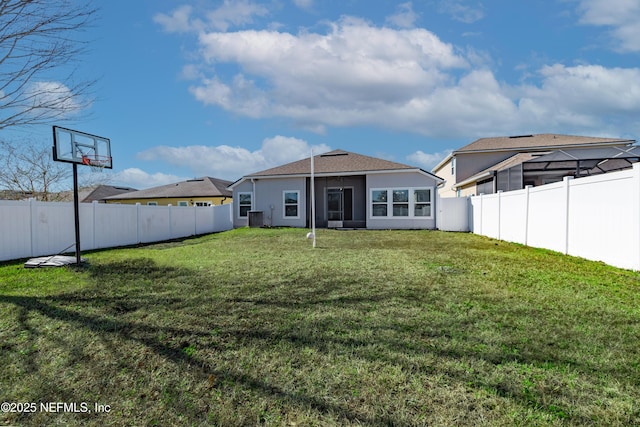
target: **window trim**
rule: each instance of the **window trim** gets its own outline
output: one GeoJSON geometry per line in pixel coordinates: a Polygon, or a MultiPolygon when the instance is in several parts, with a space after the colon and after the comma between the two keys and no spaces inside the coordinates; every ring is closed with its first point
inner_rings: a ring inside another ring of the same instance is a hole
{"type": "Polygon", "coordinates": [[[380,219],[398,219],[403,220],[405,219],[434,220],[434,193],[434,187],[408,187],[369,188],[369,219],[373,220],[380,219]],[[409,198],[408,203],[402,202],[393,202],[393,191],[407,190],[409,198]],[[408,204],[409,211],[407,216],[397,216],[393,215],[393,210],[394,204],[408,204]],[[428,189],[430,201],[428,203],[415,201],[415,191],[422,191],[428,189]],[[425,216],[415,215],[415,209],[416,205],[430,205],[430,216],[425,216]],[[387,202],[373,202],[373,191],[387,191],[387,202]],[[387,207],[387,216],[374,216],[373,205],[386,205],[387,207]]]}
{"type": "Polygon", "coordinates": [[[283,219],[300,219],[300,190],[285,190],[281,193],[283,194],[282,203],[283,208],[282,215],[283,219]],[[286,193],[296,193],[297,203],[286,203],[286,193]],[[286,210],[287,206],[296,206],[296,210],[297,214],[296,216],[286,216],[286,210]]]}
{"type": "Polygon", "coordinates": [[[253,210],[253,203],[254,201],[253,192],[239,192],[237,193],[238,197],[238,202],[237,217],[240,219],[247,218],[247,220],[249,216],[248,213],[249,211],[253,210]],[[241,215],[241,208],[243,207],[247,207],[247,203],[241,203],[241,196],[244,195],[250,195],[250,199],[249,210],[248,210],[246,215],[241,215]]]}
{"type": "Polygon", "coordinates": [[[187,207],[189,206],[189,202],[187,201],[178,201],[177,204],[177,206],[182,207],[187,207]]]}
{"type": "Polygon", "coordinates": [[[371,205],[370,214],[372,218],[384,218],[388,217],[389,209],[388,202],[389,204],[389,189],[373,189],[372,187],[370,194],[370,203],[371,205]],[[375,191],[386,192],[385,201],[374,201],[374,197],[373,194],[375,191]],[[374,206],[386,206],[386,215],[374,215],[374,206]]]}

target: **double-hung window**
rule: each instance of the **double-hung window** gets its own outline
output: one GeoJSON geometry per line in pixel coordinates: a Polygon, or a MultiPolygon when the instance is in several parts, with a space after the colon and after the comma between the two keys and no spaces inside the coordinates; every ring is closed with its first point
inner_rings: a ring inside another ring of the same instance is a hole
{"type": "Polygon", "coordinates": [[[409,189],[396,189],[392,191],[393,193],[393,216],[396,217],[409,216],[409,189]]]}
{"type": "Polygon", "coordinates": [[[388,207],[387,205],[388,201],[388,190],[384,189],[382,190],[373,190],[371,199],[372,205],[372,217],[387,217],[388,207]]]}
{"type": "Polygon", "coordinates": [[[414,212],[414,216],[419,217],[431,217],[431,189],[414,189],[413,192],[414,212]]]}
{"type": "Polygon", "coordinates": [[[299,218],[299,207],[300,191],[283,191],[283,206],[284,218],[299,218]]]}
{"type": "Polygon", "coordinates": [[[238,215],[240,217],[248,217],[248,213],[252,208],[252,199],[253,193],[249,192],[238,193],[238,210],[239,208],[238,215]]]}

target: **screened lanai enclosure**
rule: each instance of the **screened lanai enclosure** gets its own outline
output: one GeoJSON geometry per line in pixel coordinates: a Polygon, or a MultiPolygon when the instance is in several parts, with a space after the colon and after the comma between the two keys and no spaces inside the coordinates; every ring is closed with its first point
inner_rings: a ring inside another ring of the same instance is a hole
{"type": "Polygon", "coordinates": [[[560,181],[567,176],[578,178],[631,168],[632,164],[640,161],[640,146],[621,148],[615,147],[591,149],[582,149],[560,150],[538,155],[524,153],[513,156],[527,156],[526,160],[520,157],[521,162],[512,166],[506,165],[502,168],[495,171],[493,177],[477,183],[477,194],[488,194],[500,191],[509,191],[522,189],[529,185],[537,186],[560,181]]]}

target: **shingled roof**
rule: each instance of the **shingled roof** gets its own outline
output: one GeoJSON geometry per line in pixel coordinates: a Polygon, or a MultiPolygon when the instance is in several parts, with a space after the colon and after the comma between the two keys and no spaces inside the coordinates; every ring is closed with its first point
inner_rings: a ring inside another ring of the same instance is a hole
{"type": "Polygon", "coordinates": [[[577,147],[595,145],[625,145],[634,143],[634,140],[580,136],[553,134],[536,134],[532,135],[524,135],[481,138],[453,152],[455,154],[459,153],[474,152],[500,151],[509,150],[519,150],[552,149],[558,147],[568,147],[573,146],[577,147]]]}
{"type": "MultiPolygon", "coordinates": [[[[314,156],[314,174],[323,174],[360,173],[378,171],[407,170],[417,170],[419,168],[400,163],[390,161],[341,150],[336,150],[314,156]]],[[[293,175],[310,175],[310,158],[300,160],[245,176],[248,178],[253,178],[270,176],[293,175]]]]}
{"type": "Polygon", "coordinates": [[[122,194],[106,198],[106,200],[111,200],[161,198],[192,197],[213,197],[217,196],[228,197],[232,197],[232,192],[226,188],[233,182],[210,177],[203,177],[180,182],[122,194]]]}
{"type": "Polygon", "coordinates": [[[99,185],[94,189],[85,197],[82,200],[83,203],[89,203],[95,201],[101,201],[111,196],[122,195],[120,194],[137,191],[137,189],[129,187],[123,187],[107,185],[99,185]]]}

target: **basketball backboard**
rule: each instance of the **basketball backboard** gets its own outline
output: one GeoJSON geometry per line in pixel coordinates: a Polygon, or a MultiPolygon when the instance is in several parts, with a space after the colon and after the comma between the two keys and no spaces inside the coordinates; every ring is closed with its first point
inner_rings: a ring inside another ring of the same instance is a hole
{"type": "Polygon", "coordinates": [[[104,168],[112,169],[112,160],[110,148],[110,139],[56,126],[53,126],[53,157],[55,161],[72,163],[104,168]]]}

